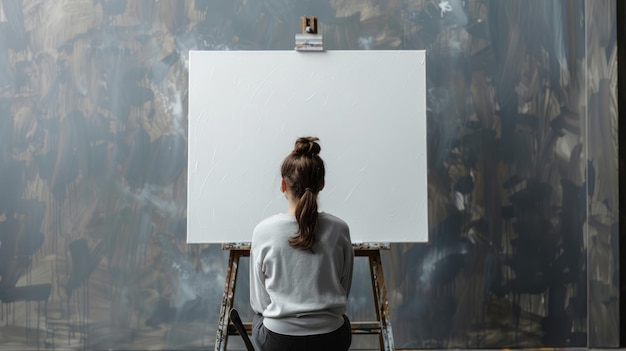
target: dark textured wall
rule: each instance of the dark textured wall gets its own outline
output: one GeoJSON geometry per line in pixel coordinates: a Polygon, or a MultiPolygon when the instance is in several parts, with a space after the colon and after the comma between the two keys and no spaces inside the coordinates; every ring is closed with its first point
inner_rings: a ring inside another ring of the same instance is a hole
{"type": "MultiPolygon", "coordinates": [[[[626,89],[626,49],[623,44],[626,40],[626,21],[617,21],[617,40],[619,44],[618,51],[618,66],[617,91],[623,92],[617,95],[617,104],[623,108],[626,104],[626,94],[623,93],[626,89]]],[[[626,270],[621,269],[626,261],[626,240],[623,240],[625,231],[624,226],[620,226],[619,231],[619,246],[620,268],[619,275],[620,301],[623,301],[626,296],[626,285],[622,282],[626,282],[626,270]]],[[[626,162],[624,162],[626,154],[623,150],[626,150],[626,139],[620,137],[618,141],[619,159],[619,175],[626,174],[626,162]]],[[[622,323],[626,317],[626,306],[623,302],[619,304],[620,310],[620,346],[626,345],[626,332],[624,332],[625,323],[622,323]]],[[[624,205],[626,202],[626,187],[619,186],[619,201],[620,205],[619,216],[619,221],[622,222],[626,213],[626,209],[624,205]]],[[[617,3],[617,11],[616,18],[626,18],[626,5],[623,1],[617,3]]],[[[625,135],[626,131],[626,123],[618,123],[618,131],[620,135],[625,135]]]]}
{"type": "MultiPolygon", "coordinates": [[[[0,20],[0,349],[177,349],[213,348],[226,260],[219,246],[185,244],[188,50],[292,50],[300,15],[318,15],[327,49],[427,49],[430,244],[394,245],[384,258],[395,343],[397,348],[457,348],[617,346],[619,341],[619,237],[616,1],[604,0],[344,0],[160,0],[3,0],[0,20]]],[[[349,313],[355,319],[372,317],[371,294],[365,262],[358,262],[349,313]]],[[[236,302],[246,316],[246,281],[240,283],[236,302]]],[[[355,347],[375,346],[374,340],[355,336],[355,347]]]]}

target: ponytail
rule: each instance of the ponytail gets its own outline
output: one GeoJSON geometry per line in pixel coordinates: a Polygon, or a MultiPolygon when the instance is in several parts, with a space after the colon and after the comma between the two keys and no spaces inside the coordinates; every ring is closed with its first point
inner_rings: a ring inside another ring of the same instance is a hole
{"type": "Polygon", "coordinates": [[[295,215],[298,226],[298,230],[293,237],[289,238],[289,244],[295,248],[305,250],[310,250],[315,242],[315,233],[318,221],[318,211],[317,196],[324,184],[325,169],[323,161],[318,154],[321,149],[317,142],[318,138],[312,137],[303,137],[296,141],[294,149],[291,154],[286,157],[281,168],[281,174],[291,192],[298,200],[295,211],[295,215]]]}
{"type": "Polygon", "coordinates": [[[315,240],[315,234],[318,218],[317,193],[314,193],[310,188],[306,188],[303,194],[298,201],[295,212],[296,220],[298,224],[298,235],[290,238],[289,242],[292,247],[308,250],[312,247],[315,240]]]}

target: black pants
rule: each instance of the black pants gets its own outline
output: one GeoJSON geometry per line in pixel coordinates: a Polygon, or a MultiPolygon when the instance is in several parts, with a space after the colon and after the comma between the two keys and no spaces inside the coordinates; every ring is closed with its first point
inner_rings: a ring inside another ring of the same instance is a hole
{"type": "Polygon", "coordinates": [[[266,328],[263,324],[263,316],[258,314],[253,317],[252,328],[252,341],[257,351],[344,351],[348,350],[351,344],[351,327],[349,319],[344,315],[344,324],[336,330],[330,333],[306,336],[292,336],[275,333],[266,328]]]}

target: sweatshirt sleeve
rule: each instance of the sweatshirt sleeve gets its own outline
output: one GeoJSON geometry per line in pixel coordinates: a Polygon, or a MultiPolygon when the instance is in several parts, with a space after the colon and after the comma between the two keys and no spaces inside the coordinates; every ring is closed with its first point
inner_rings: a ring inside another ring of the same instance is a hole
{"type": "Polygon", "coordinates": [[[354,249],[353,249],[350,237],[348,235],[348,241],[344,250],[344,262],[343,273],[341,279],[341,283],[343,287],[346,292],[346,297],[348,297],[350,292],[352,281],[353,270],[354,254],[354,249]]]}
{"type": "Polygon", "coordinates": [[[265,277],[262,268],[262,260],[252,247],[250,253],[250,264],[249,268],[250,276],[250,304],[252,309],[255,313],[262,314],[270,303],[271,301],[269,296],[265,288],[265,277]]]}

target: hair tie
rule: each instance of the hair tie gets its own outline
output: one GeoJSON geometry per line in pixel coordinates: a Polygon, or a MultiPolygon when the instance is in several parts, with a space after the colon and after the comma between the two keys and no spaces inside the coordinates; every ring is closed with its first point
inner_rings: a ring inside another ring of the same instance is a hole
{"type": "Polygon", "coordinates": [[[312,192],[314,191],[310,188],[308,186],[306,189],[305,187],[305,192],[309,191],[312,192]]]}

